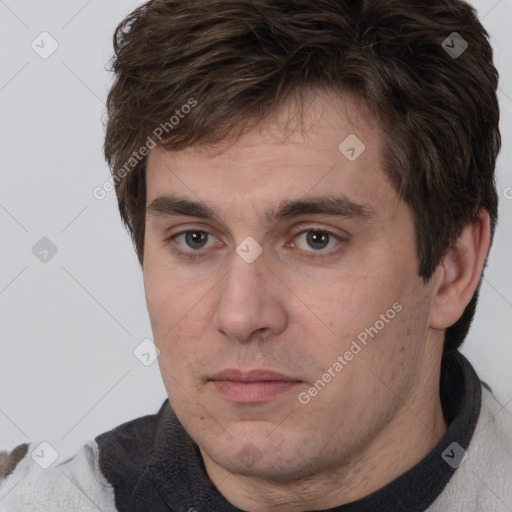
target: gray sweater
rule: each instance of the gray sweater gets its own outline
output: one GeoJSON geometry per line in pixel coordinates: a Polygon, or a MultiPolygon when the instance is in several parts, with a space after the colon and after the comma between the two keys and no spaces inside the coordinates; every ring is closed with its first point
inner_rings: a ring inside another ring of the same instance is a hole
{"type": "MultiPolygon", "coordinates": [[[[136,419],[101,435],[84,445],[76,455],[67,461],[47,467],[49,446],[38,442],[18,446],[14,451],[0,453],[0,512],[91,511],[172,512],[241,512],[224,498],[210,482],[204,468],[198,448],[180,424],[167,399],[157,414],[136,419]]],[[[512,419],[511,404],[501,404],[486,385],[481,383],[472,367],[460,353],[452,352],[444,356],[441,379],[441,399],[448,429],[442,440],[426,457],[410,470],[380,490],[358,501],[333,508],[328,512],[409,512],[413,511],[446,512],[512,512],[512,419]]]]}

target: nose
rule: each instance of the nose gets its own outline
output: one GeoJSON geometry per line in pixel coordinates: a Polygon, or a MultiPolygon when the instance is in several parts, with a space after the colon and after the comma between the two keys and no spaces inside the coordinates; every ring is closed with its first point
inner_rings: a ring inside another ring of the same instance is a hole
{"type": "Polygon", "coordinates": [[[227,337],[241,341],[248,341],[256,335],[265,335],[269,336],[278,335],[287,328],[288,316],[285,305],[286,295],[286,289],[268,266],[263,254],[251,263],[248,263],[237,254],[234,254],[232,267],[220,285],[220,293],[213,317],[213,323],[215,328],[227,337]]]}

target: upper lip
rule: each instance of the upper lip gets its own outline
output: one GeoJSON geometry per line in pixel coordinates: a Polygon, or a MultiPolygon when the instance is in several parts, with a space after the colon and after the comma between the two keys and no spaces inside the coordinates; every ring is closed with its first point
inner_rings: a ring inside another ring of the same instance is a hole
{"type": "Polygon", "coordinates": [[[273,381],[299,381],[298,379],[273,371],[269,370],[253,369],[255,370],[244,371],[237,369],[226,369],[214,374],[210,380],[229,381],[250,382],[273,381]]]}

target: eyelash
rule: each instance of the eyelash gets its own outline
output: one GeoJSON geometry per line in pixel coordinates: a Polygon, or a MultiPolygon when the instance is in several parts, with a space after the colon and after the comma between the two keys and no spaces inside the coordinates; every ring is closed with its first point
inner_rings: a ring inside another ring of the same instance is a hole
{"type": "MultiPolygon", "coordinates": [[[[298,232],[294,235],[293,240],[305,233],[312,232],[325,234],[341,243],[337,245],[343,245],[343,242],[347,242],[348,240],[332,232],[322,228],[314,227],[309,227],[298,232]]],[[[191,261],[196,261],[208,257],[208,253],[201,252],[201,250],[195,251],[192,250],[188,251],[171,247],[172,252],[191,261]]],[[[344,247],[338,247],[337,249],[326,251],[321,250],[312,252],[307,256],[304,257],[315,259],[337,254],[344,247]]],[[[175,239],[180,236],[189,233],[201,233],[210,236],[212,235],[206,231],[200,230],[186,230],[175,234],[167,238],[165,242],[174,242],[175,239]]]]}
{"type": "MultiPolygon", "coordinates": [[[[199,251],[192,251],[194,250],[187,251],[177,248],[173,246],[171,248],[172,252],[191,261],[195,261],[209,256],[203,252],[199,251]]],[[[175,239],[180,236],[189,233],[200,233],[205,234],[210,236],[211,234],[205,231],[201,230],[186,230],[175,234],[166,239],[167,242],[174,242],[175,239]]],[[[176,244],[177,247],[179,246],[176,244]]]]}

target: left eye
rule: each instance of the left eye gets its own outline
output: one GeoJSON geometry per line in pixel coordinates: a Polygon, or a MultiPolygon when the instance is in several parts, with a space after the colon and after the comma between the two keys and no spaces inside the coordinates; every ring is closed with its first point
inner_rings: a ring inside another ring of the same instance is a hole
{"type": "Polygon", "coordinates": [[[202,231],[185,231],[187,232],[180,233],[172,237],[182,247],[195,250],[199,250],[210,247],[216,245],[216,239],[212,237],[211,238],[209,233],[202,231]],[[211,243],[209,247],[207,244],[209,236],[211,239],[211,243]],[[180,238],[183,243],[180,243],[180,238]]]}
{"type": "Polygon", "coordinates": [[[300,247],[301,249],[308,250],[308,248],[300,245],[305,243],[312,249],[315,251],[320,251],[332,248],[338,244],[342,240],[339,236],[327,231],[319,230],[307,230],[299,234],[295,239],[294,245],[300,247]]]}

